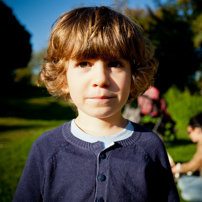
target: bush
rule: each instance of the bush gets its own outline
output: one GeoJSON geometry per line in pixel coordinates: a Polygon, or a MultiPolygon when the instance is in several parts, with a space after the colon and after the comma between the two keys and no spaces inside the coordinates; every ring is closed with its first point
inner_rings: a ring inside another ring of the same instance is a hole
{"type": "Polygon", "coordinates": [[[202,111],[202,96],[198,95],[191,95],[190,91],[187,89],[186,88],[183,92],[178,89],[174,86],[173,86],[165,93],[163,97],[166,99],[168,106],[168,110],[171,116],[176,123],[176,127],[181,129],[185,129],[186,128],[188,123],[189,123],[190,118],[197,114],[198,112],[202,111]]]}

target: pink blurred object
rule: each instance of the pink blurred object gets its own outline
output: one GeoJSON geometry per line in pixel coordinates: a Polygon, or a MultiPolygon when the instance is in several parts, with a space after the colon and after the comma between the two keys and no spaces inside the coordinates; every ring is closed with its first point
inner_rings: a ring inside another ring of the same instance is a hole
{"type": "Polygon", "coordinates": [[[138,100],[138,105],[141,109],[141,113],[144,114],[155,116],[157,116],[159,111],[158,106],[155,105],[158,103],[160,103],[160,91],[156,88],[152,86],[143,94],[144,95],[139,96],[137,100],[138,100]]]}

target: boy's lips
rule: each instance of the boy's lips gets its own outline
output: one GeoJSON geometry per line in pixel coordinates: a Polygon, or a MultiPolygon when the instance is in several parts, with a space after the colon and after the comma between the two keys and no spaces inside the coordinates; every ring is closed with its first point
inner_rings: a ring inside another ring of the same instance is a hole
{"type": "Polygon", "coordinates": [[[109,99],[114,97],[111,96],[98,96],[94,97],[89,98],[91,99],[109,99]]]}
{"type": "Polygon", "coordinates": [[[99,101],[105,101],[103,100],[107,101],[105,100],[110,100],[114,98],[115,97],[92,97],[87,99],[94,101],[92,100],[99,101]]]}
{"type": "Polygon", "coordinates": [[[115,98],[115,96],[113,95],[108,95],[110,96],[106,95],[108,96],[105,95],[103,96],[93,96],[87,97],[87,99],[96,100],[107,100],[115,98]]]}

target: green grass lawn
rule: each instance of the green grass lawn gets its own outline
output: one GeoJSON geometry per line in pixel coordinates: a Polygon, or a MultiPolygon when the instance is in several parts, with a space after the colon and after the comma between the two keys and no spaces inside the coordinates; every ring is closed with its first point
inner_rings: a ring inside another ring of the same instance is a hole
{"type": "MultiPolygon", "coordinates": [[[[12,201],[16,188],[22,172],[32,144],[43,132],[50,130],[75,117],[76,113],[72,108],[71,104],[64,103],[48,96],[43,96],[30,92],[26,92],[26,95],[21,94],[18,98],[10,96],[9,98],[1,98],[0,103],[1,108],[0,113],[0,174],[0,202],[8,202],[12,201]]],[[[166,148],[176,162],[177,161],[184,162],[189,160],[195,152],[195,145],[189,140],[185,129],[180,129],[177,133],[178,140],[174,143],[166,143],[166,148]]],[[[180,202],[183,202],[182,198],[180,202]]]]}

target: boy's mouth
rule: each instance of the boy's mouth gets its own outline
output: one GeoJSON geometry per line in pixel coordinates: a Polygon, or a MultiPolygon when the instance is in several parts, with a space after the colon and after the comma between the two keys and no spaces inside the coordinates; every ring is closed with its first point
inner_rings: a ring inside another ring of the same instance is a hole
{"type": "Polygon", "coordinates": [[[95,96],[89,97],[86,99],[95,100],[109,100],[115,98],[115,96],[111,95],[107,96],[109,95],[105,95],[103,96],[95,96]]]}
{"type": "Polygon", "coordinates": [[[101,99],[99,100],[106,99],[111,99],[115,97],[111,96],[95,96],[97,97],[92,97],[89,99],[101,99]]]}

